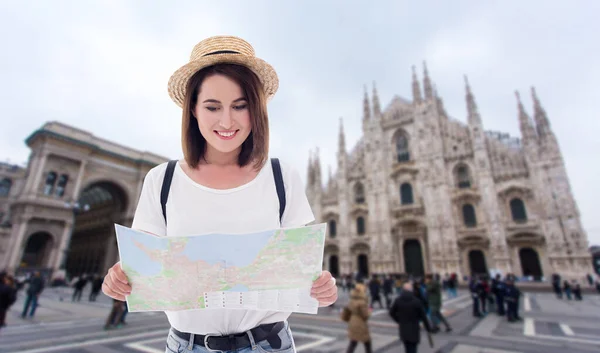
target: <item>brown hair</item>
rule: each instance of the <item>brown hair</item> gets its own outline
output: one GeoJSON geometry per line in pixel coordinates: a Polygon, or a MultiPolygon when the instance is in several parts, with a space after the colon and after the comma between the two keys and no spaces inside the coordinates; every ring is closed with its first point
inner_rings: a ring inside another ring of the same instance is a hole
{"type": "Polygon", "coordinates": [[[242,149],[238,158],[238,166],[244,166],[253,161],[255,169],[260,169],[267,160],[269,139],[268,115],[266,107],[266,98],[262,84],[256,74],[244,66],[232,64],[217,64],[198,71],[189,79],[186,90],[186,95],[183,103],[182,122],[182,148],[186,162],[192,168],[196,168],[199,162],[205,155],[207,144],[199,129],[197,121],[193,114],[203,81],[209,76],[218,74],[225,75],[239,84],[248,103],[251,125],[251,132],[242,145],[242,149]]]}

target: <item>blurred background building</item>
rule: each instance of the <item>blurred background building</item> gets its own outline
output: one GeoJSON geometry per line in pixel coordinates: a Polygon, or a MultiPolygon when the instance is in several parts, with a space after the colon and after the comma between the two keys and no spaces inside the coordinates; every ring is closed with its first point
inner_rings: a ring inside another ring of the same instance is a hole
{"type": "MultiPolygon", "coordinates": [[[[306,191],[317,219],[329,224],[323,265],[334,274],[407,273],[418,276],[431,272],[468,275],[498,271],[539,279],[556,272],[565,276],[580,277],[593,270],[586,234],[582,226],[558,143],[542,105],[532,87],[533,119],[528,115],[517,92],[517,111],[522,137],[516,140],[505,133],[485,131],[470,85],[466,82],[467,125],[452,119],[445,110],[425,67],[422,83],[413,71],[412,100],[396,97],[382,110],[375,86],[370,98],[365,88],[362,137],[348,153],[341,119],[336,171],[323,180],[318,152],[310,156],[306,191]]],[[[168,158],[119,145],[62,123],[49,122],[25,139],[31,153],[26,167],[0,164],[0,267],[19,273],[37,269],[56,276],[104,273],[118,258],[113,224],[131,225],[144,176],[147,171],[168,158]]]]}
{"type": "Polygon", "coordinates": [[[341,118],[336,172],[323,179],[318,151],[310,156],[306,191],[318,221],[329,223],[324,264],[333,274],[405,273],[420,276],[427,272],[454,273],[465,275],[488,273],[492,270],[540,279],[556,272],[568,277],[581,277],[592,271],[588,242],[572,192],[559,145],[543,106],[532,87],[533,119],[527,113],[516,91],[516,118],[520,123],[521,139],[500,132],[486,131],[468,81],[465,76],[466,102],[468,110],[467,125],[453,119],[447,113],[424,64],[423,81],[419,81],[413,66],[412,101],[397,96],[382,110],[375,85],[370,98],[365,86],[362,136],[356,145],[348,152],[341,118]]]}

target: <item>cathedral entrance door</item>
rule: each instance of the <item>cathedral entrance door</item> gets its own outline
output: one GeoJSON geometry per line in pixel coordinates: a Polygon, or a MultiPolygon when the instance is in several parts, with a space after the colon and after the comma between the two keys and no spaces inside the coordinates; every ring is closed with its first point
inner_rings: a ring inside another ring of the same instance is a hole
{"type": "Polygon", "coordinates": [[[423,257],[422,252],[421,245],[419,241],[415,239],[409,239],[404,242],[403,249],[404,258],[405,266],[405,273],[412,275],[416,277],[420,277],[424,276],[424,272],[423,257]]]}
{"type": "Polygon", "coordinates": [[[519,250],[520,263],[521,261],[522,271],[524,276],[533,276],[534,280],[539,281],[543,275],[539,259],[538,253],[534,249],[530,248],[523,248],[519,250]]]}
{"type": "Polygon", "coordinates": [[[332,275],[334,277],[339,277],[339,265],[338,256],[336,255],[331,255],[329,258],[329,271],[332,275]]]}
{"type": "Polygon", "coordinates": [[[368,256],[364,254],[360,254],[357,259],[358,261],[358,269],[359,275],[361,278],[365,278],[369,276],[368,261],[368,256]]]}
{"type": "Polygon", "coordinates": [[[469,253],[469,263],[471,275],[487,275],[488,271],[485,259],[484,253],[480,250],[471,250],[469,253]]]}

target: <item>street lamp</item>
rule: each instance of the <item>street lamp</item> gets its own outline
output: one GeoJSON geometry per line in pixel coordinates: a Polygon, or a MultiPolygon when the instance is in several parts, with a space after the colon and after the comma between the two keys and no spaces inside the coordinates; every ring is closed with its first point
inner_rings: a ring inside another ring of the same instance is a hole
{"type": "Polygon", "coordinates": [[[66,266],[68,251],[69,253],[70,244],[74,231],[76,215],[89,211],[90,207],[90,204],[84,204],[82,207],[79,202],[65,202],[65,207],[72,210],[72,220],[71,229],[66,244],[65,248],[63,250],[63,259],[59,269],[66,271],[66,266]]]}

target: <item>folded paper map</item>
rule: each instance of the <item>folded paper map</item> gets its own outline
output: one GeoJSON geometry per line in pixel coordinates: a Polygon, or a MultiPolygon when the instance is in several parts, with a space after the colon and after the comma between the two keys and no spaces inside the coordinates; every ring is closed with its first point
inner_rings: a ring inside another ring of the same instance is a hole
{"type": "Polygon", "coordinates": [[[309,295],[313,282],[321,274],[326,227],[325,223],[314,225],[245,234],[218,234],[160,237],[115,224],[121,265],[132,287],[132,293],[126,297],[129,311],[168,311],[221,308],[316,313],[319,303],[309,295]]]}

